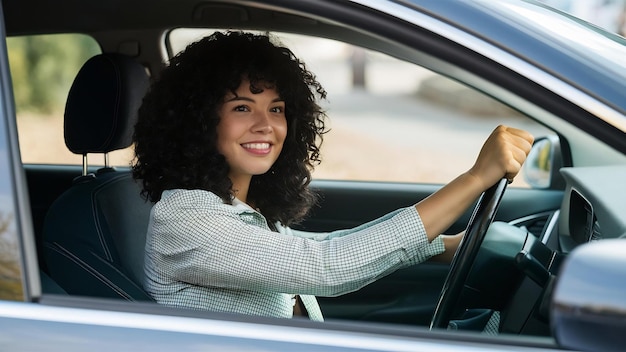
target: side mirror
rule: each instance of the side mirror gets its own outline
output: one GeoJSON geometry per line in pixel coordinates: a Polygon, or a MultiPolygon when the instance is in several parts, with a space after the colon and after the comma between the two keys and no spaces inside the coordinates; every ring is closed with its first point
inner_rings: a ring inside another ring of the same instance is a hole
{"type": "Polygon", "coordinates": [[[559,139],[557,135],[551,135],[544,137],[538,138],[534,143],[532,148],[522,168],[522,174],[525,180],[532,188],[547,189],[563,189],[565,184],[564,180],[559,171],[563,164],[563,159],[559,139]]]}
{"type": "Polygon", "coordinates": [[[626,266],[626,239],[610,239],[585,244],[578,247],[569,254],[560,271],[552,297],[551,320],[553,335],[560,346],[583,351],[613,351],[622,350],[626,344],[626,266]]]}

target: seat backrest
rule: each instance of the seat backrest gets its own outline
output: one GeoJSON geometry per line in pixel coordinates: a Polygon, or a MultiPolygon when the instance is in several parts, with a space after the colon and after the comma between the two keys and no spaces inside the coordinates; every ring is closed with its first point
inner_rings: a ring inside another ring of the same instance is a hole
{"type": "MultiPolygon", "coordinates": [[[[141,197],[139,184],[134,181],[130,171],[118,171],[107,166],[95,173],[88,174],[84,171],[82,176],[77,178],[72,186],[53,203],[45,217],[43,231],[43,251],[49,276],[69,294],[89,296],[121,298],[129,300],[152,300],[142,289],[145,237],[152,205],[141,197]]],[[[137,111],[148,88],[149,78],[143,66],[129,57],[118,54],[100,54],[88,60],[79,72],[70,90],[66,106],[64,126],[65,141],[68,149],[77,154],[104,153],[128,147],[132,142],[132,130],[136,121],[137,111]]]]}

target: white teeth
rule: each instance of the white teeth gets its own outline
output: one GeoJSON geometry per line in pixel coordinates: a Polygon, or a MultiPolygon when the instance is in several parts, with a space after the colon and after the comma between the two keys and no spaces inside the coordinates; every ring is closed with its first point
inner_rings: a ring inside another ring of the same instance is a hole
{"type": "Polygon", "coordinates": [[[271,146],[270,145],[269,143],[245,143],[247,144],[242,144],[243,147],[247,149],[267,149],[271,146]]]}

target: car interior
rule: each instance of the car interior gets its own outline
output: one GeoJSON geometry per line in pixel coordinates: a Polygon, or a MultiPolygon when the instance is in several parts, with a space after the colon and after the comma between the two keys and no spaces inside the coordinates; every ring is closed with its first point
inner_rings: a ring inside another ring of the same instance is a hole
{"type": "MultiPolygon", "coordinates": [[[[88,9],[79,1],[65,1],[64,5],[33,12],[28,20],[14,14],[24,11],[30,2],[4,2],[8,35],[16,37],[56,33],[84,33],[94,38],[102,52],[86,61],[74,79],[64,107],[63,134],[66,147],[82,160],[82,165],[24,163],[44,294],[149,302],[154,300],[142,289],[144,240],[151,206],[140,194],[140,186],[132,177],[129,166],[109,166],[107,154],[130,147],[136,111],[151,79],[158,77],[160,69],[176,51],[168,40],[172,29],[236,29],[304,35],[347,43],[425,68],[490,97],[516,111],[514,122],[540,130],[535,151],[550,159],[549,181],[542,187],[501,186],[495,198],[497,213],[483,220],[494,225],[476,229],[485,239],[467,251],[470,258],[460,264],[468,269],[458,281],[456,296],[444,305],[450,308],[446,313],[437,312],[443,286],[448,283],[452,266],[431,261],[398,271],[358,291],[338,297],[319,297],[319,301],[327,320],[368,321],[426,327],[433,323],[433,315],[444,315],[444,328],[450,323],[458,330],[481,330],[493,311],[500,312],[500,332],[516,335],[551,336],[548,304],[559,268],[568,251],[600,234],[597,224],[599,215],[590,211],[597,192],[576,169],[562,176],[557,170],[602,154],[606,160],[625,160],[622,154],[610,148],[585,152],[578,147],[593,138],[560,121],[562,114],[583,117],[587,114],[550,91],[504,67],[497,66],[480,55],[432,33],[390,21],[364,10],[342,11],[341,7],[333,8],[332,15],[307,14],[249,3],[228,4],[220,2],[160,2],[162,7],[142,17],[148,1],[128,3],[114,1],[88,9]],[[563,236],[565,217],[586,223],[567,225],[584,231],[563,236]],[[102,167],[88,162],[95,153],[106,161],[102,167]]],[[[352,227],[423,199],[441,187],[441,183],[425,182],[419,183],[315,179],[311,185],[321,194],[321,202],[298,228],[309,231],[325,231],[352,227]]],[[[446,233],[459,233],[480,218],[470,208],[446,233]]],[[[512,121],[506,118],[489,120],[491,124],[512,121]]],[[[619,218],[618,214],[608,212],[607,219],[619,218]]],[[[484,195],[477,209],[490,199],[484,195]]]]}
{"type": "Polygon", "coordinates": [[[136,112],[149,85],[149,78],[143,66],[128,56],[119,54],[101,54],[88,60],[79,72],[70,90],[65,111],[64,132],[66,145],[72,152],[84,156],[83,173],[72,181],[72,186],[56,199],[46,213],[41,240],[47,272],[67,293],[77,295],[121,298],[129,300],[152,300],[142,289],[145,236],[151,204],[140,197],[140,188],[129,172],[120,172],[107,165],[92,173],[88,172],[87,154],[104,154],[131,146],[133,128],[136,121],[136,112]],[[67,218],[76,219],[68,224],[67,218]]]}

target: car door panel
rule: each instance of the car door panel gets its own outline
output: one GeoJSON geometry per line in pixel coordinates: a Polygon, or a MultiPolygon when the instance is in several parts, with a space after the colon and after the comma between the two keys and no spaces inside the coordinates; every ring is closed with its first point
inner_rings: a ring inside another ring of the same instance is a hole
{"type": "MultiPolygon", "coordinates": [[[[312,210],[310,216],[301,224],[297,228],[308,231],[330,231],[343,228],[350,228],[379,217],[398,208],[413,205],[438,190],[442,185],[426,184],[334,181],[313,181],[312,186],[320,195],[320,204],[312,210]]],[[[563,192],[559,190],[543,190],[509,187],[502,202],[496,217],[496,221],[511,221],[528,216],[558,209],[561,204],[563,192]]],[[[451,234],[457,233],[464,230],[470,217],[472,208],[471,207],[445,232],[451,234]]]]}
{"type": "MultiPolygon", "coordinates": [[[[422,325],[428,325],[448,270],[448,264],[427,262],[408,268],[399,270],[355,292],[337,297],[319,298],[321,308],[327,318],[383,321],[396,323],[422,325]]],[[[336,229],[353,227],[378,217],[397,208],[414,204],[439,189],[439,185],[393,184],[362,182],[329,181],[314,181],[313,186],[321,195],[321,203],[312,213],[310,218],[299,227],[309,231],[330,231],[336,229]]],[[[549,213],[559,208],[562,197],[562,191],[552,190],[538,190],[518,188],[509,188],[502,202],[496,220],[501,221],[511,221],[535,214],[549,213]]],[[[464,230],[471,215],[471,209],[468,210],[446,233],[454,234],[464,230]]]]}
{"type": "Polygon", "coordinates": [[[443,282],[448,272],[448,264],[431,262],[427,262],[422,264],[399,270],[357,291],[337,297],[318,297],[319,304],[327,319],[337,319],[360,320],[387,322],[425,326],[430,322],[443,282]]]}

